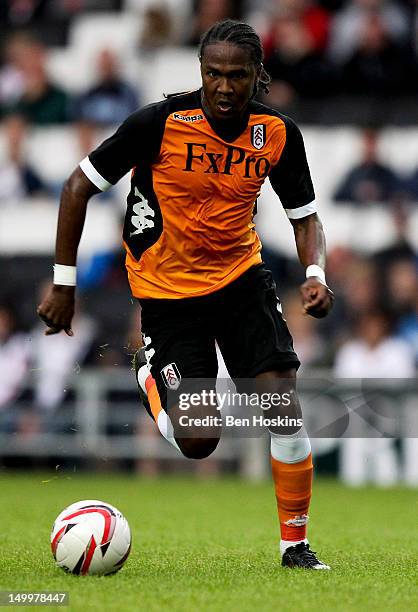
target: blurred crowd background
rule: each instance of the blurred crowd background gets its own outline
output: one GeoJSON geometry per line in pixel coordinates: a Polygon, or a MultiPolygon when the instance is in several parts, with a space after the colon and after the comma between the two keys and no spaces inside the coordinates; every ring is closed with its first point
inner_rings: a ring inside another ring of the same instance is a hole
{"type": "Polygon", "coordinates": [[[46,338],[34,312],[51,279],[56,217],[61,186],[76,164],[138,106],[163,98],[163,94],[200,86],[197,47],[201,35],[213,22],[226,17],[243,19],[255,27],[263,40],[266,70],[273,76],[269,95],[259,99],[296,119],[302,129],[328,242],[327,280],[336,295],[335,309],[328,318],[320,322],[302,315],[298,290],[304,275],[296,256],[291,229],[277,199],[267,184],[259,200],[257,223],[264,242],[264,259],[273,271],[286,318],[303,365],[302,373],[322,368],[342,378],[414,378],[418,361],[418,279],[417,274],[418,212],[418,3],[411,0],[5,0],[0,5],[0,349],[0,429],[29,436],[39,430],[43,416],[56,414],[66,400],[67,381],[89,366],[110,373],[115,367],[129,368],[131,356],[140,341],[140,310],[130,296],[124,270],[120,236],[128,179],[92,200],[80,252],[78,306],[74,322],[74,339],[62,335],[46,338]]]}

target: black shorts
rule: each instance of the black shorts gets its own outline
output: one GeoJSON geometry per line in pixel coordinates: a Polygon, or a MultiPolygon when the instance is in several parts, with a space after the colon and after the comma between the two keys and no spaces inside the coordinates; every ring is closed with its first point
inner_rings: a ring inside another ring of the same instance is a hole
{"type": "Polygon", "coordinates": [[[293,347],[292,337],[282,316],[280,304],[271,272],[262,263],[251,268],[227,286],[209,295],[182,299],[141,299],[141,325],[147,355],[150,359],[151,373],[156,381],[163,407],[165,407],[167,389],[173,388],[182,379],[216,379],[218,367],[215,345],[216,341],[232,379],[250,379],[263,372],[298,368],[300,363],[293,347]]]}

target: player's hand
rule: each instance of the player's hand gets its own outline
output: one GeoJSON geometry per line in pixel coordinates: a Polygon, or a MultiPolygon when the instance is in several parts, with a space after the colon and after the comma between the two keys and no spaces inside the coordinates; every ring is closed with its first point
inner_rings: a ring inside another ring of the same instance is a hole
{"type": "Polygon", "coordinates": [[[326,316],[332,308],[334,300],[334,295],[327,285],[323,284],[317,277],[310,277],[300,287],[304,312],[316,318],[322,318],[326,316]]]}
{"type": "Polygon", "coordinates": [[[63,329],[68,336],[74,336],[73,332],[71,328],[71,322],[74,314],[75,296],[75,287],[59,285],[53,285],[37,309],[37,313],[48,328],[44,335],[50,335],[58,333],[63,329]]]}

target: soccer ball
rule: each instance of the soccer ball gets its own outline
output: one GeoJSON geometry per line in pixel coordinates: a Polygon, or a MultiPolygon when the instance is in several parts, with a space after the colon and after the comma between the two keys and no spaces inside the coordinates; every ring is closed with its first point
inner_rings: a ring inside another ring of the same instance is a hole
{"type": "Polygon", "coordinates": [[[66,508],[59,514],[54,523],[51,534],[51,547],[57,566],[73,574],[82,575],[90,574],[103,575],[115,573],[123,566],[129,555],[131,546],[131,535],[128,522],[119,510],[107,503],[96,500],[84,500],[72,504],[66,508]]]}

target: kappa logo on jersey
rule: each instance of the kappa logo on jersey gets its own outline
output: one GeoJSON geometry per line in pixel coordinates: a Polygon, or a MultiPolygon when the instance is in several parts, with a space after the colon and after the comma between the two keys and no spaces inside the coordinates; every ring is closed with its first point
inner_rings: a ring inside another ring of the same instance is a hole
{"type": "Polygon", "coordinates": [[[264,147],[266,140],[266,124],[258,124],[251,127],[251,141],[253,146],[258,150],[262,149],[264,147]]]}
{"type": "Polygon", "coordinates": [[[204,118],[203,114],[201,114],[189,116],[182,115],[178,113],[174,113],[172,117],[176,120],[193,123],[197,121],[200,121],[204,119],[204,118]]]}
{"type": "Polygon", "coordinates": [[[147,199],[139,191],[135,186],[135,194],[140,200],[133,205],[133,211],[135,214],[131,218],[132,225],[137,229],[129,234],[131,237],[138,234],[142,233],[145,229],[154,227],[154,221],[148,217],[154,217],[155,213],[149,205],[147,199]]]}
{"type": "Polygon", "coordinates": [[[181,381],[181,376],[177,367],[175,363],[173,362],[164,367],[160,372],[163,378],[165,385],[168,389],[175,390],[179,388],[181,381]]]}

